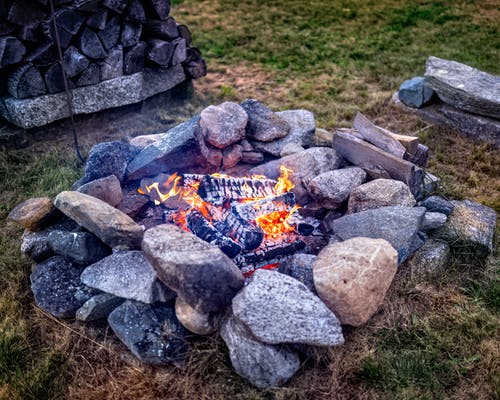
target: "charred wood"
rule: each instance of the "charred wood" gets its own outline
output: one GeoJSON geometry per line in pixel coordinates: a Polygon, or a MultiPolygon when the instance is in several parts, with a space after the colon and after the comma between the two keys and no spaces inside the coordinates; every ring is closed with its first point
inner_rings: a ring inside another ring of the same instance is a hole
{"type": "Polygon", "coordinates": [[[262,242],[264,238],[264,233],[261,228],[252,224],[237,216],[233,213],[227,210],[223,215],[224,219],[214,223],[215,228],[223,234],[234,240],[242,246],[246,250],[252,250],[257,248],[262,242]]]}
{"type": "Polygon", "coordinates": [[[264,244],[253,252],[238,255],[234,261],[240,268],[258,264],[262,265],[263,261],[268,263],[272,260],[275,261],[302,250],[305,248],[305,242],[302,240],[295,237],[289,241],[279,241],[272,243],[264,244]]]}
{"type": "Polygon", "coordinates": [[[234,202],[231,206],[231,212],[248,221],[252,221],[261,216],[277,211],[289,211],[296,204],[294,192],[288,192],[282,195],[244,203],[234,202]]]}

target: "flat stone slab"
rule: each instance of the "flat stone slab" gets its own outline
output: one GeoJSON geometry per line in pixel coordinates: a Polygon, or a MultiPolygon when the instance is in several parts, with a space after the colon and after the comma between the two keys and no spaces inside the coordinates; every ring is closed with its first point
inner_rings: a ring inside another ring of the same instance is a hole
{"type": "MultiPolygon", "coordinates": [[[[94,85],[72,89],[73,107],[75,114],[88,114],[110,108],[136,103],[154,95],[168,90],[187,79],[181,65],[177,65],[167,69],[147,69],[141,72],[104,81],[94,85]]],[[[26,99],[17,99],[13,97],[0,98],[0,114],[11,123],[25,129],[46,125],[54,121],[71,116],[67,103],[67,98],[65,92],[26,99]]]]}

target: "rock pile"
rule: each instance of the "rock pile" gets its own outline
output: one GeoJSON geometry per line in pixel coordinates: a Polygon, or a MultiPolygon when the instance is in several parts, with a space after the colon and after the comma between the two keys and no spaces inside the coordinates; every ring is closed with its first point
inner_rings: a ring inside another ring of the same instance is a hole
{"type": "Polygon", "coordinates": [[[494,210],[470,201],[452,201],[430,194],[424,176],[425,152],[413,137],[397,135],[376,126],[359,114],[351,131],[337,130],[326,147],[326,134],[322,132],[317,143],[313,114],[302,109],[275,113],[254,99],[241,104],[227,103],[207,108],[198,116],[174,128],[140,148],[128,143],[114,142],[95,145],[87,161],[84,175],[71,190],[60,193],[55,199],[41,198],[27,200],[11,211],[10,218],[25,227],[21,250],[37,264],[30,278],[36,304],[57,317],[91,321],[105,318],[117,336],[140,361],[161,366],[170,362],[181,366],[189,350],[189,336],[221,333],[236,372],[260,388],[282,385],[300,368],[303,346],[336,346],[345,343],[341,325],[362,326],[377,312],[399,268],[410,268],[415,275],[441,272],[446,268],[451,245],[466,244],[491,252],[496,218],[494,210]],[[158,173],[181,172],[263,174],[270,178],[278,177],[281,165],[293,170],[294,192],[301,205],[300,216],[311,221],[308,242],[295,254],[277,254],[280,263],[244,276],[233,256],[225,254],[221,248],[166,222],[166,216],[180,205],[173,199],[161,204],[137,191],[143,181],[158,173]]]}

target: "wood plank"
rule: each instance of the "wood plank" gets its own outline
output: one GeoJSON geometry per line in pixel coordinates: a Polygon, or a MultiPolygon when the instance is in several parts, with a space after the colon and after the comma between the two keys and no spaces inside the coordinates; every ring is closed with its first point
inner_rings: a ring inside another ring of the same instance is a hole
{"type": "Polygon", "coordinates": [[[358,112],[354,120],[353,126],[362,136],[366,141],[399,158],[403,158],[406,151],[403,145],[375,125],[365,116],[362,113],[358,112]]]}

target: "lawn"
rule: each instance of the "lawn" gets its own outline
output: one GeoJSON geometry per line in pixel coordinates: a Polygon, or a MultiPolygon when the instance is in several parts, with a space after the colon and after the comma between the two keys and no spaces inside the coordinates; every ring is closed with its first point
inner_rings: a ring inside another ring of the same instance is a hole
{"type": "MultiPolygon", "coordinates": [[[[33,144],[25,149],[0,148],[0,395],[0,399],[348,399],[500,399],[500,304],[498,232],[495,253],[486,261],[472,249],[455,248],[446,276],[418,280],[401,268],[379,312],[364,327],[345,330],[346,344],[338,348],[316,350],[284,388],[257,391],[232,371],[224,343],[217,336],[193,341],[191,358],[183,371],[170,367],[153,369],[135,362],[110,333],[98,325],[84,326],[73,321],[57,321],[34,306],[28,280],[31,264],[19,251],[22,230],[5,220],[11,207],[32,196],[52,196],[67,188],[80,176],[82,170],[71,148],[56,141],[33,144]]],[[[494,0],[472,1],[398,1],[394,0],[322,1],[173,0],[172,15],[191,29],[195,45],[201,49],[209,66],[209,75],[194,83],[194,100],[188,109],[197,112],[209,103],[255,97],[275,109],[304,108],[314,111],[318,127],[349,126],[356,111],[361,110],[380,124],[401,133],[415,134],[432,149],[429,171],[443,179],[443,195],[453,198],[469,198],[491,206],[500,214],[500,156],[497,148],[473,141],[453,131],[431,126],[391,106],[390,97],[404,79],[423,74],[428,55],[457,60],[495,74],[500,74],[499,6],[494,0]]],[[[174,111],[165,109],[158,115],[166,120],[174,111]]],[[[85,150],[93,143],[86,141],[85,150]]]]}

